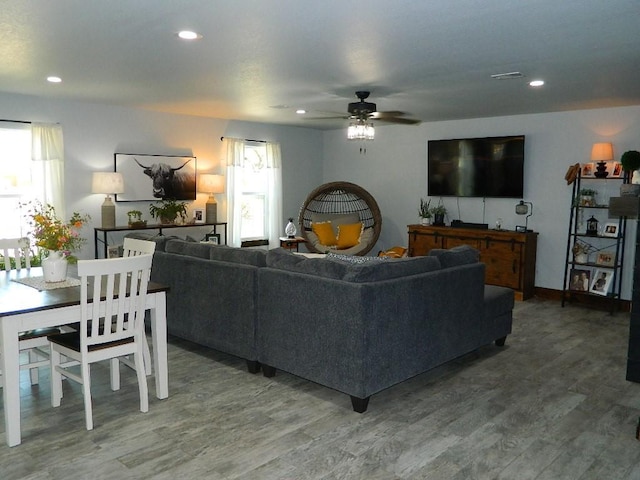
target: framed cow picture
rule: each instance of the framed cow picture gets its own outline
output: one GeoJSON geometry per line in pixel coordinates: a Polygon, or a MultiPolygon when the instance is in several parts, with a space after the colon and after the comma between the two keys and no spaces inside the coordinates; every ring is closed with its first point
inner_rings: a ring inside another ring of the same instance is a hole
{"type": "Polygon", "coordinates": [[[119,153],[114,153],[114,165],[115,171],[123,174],[124,180],[124,192],[115,195],[115,201],[155,201],[163,199],[188,200],[196,200],[196,174],[197,170],[196,157],[190,156],[177,156],[119,153]]]}

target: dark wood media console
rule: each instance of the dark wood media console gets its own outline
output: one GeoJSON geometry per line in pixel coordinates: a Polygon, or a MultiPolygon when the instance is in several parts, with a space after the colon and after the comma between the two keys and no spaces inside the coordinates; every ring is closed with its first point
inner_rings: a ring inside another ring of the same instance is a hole
{"type": "Polygon", "coordinates": [[[469,245],[480,251],[480,261],[486,264],[485,283],[514,288],[516,300],[525,300],[534,296],[537,241],[538,232],[518,232],[502,230],[462,228],[439,226],[408,225],[409,243],[409,256],[420,256],[427,255],[433,248],[450,248],[461,245],[469,245]]]}

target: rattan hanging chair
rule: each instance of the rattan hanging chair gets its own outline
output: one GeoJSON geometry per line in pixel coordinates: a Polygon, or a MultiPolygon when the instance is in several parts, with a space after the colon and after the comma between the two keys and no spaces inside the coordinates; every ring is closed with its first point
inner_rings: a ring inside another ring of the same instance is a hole
{"type": "Polygon", "coordinates": [[[382,222],[380,210],[375,200],[370,193],[358,185],[348,182],[331,182],[320,186],[311,192],[300,209],[298,222],[301,227],[301,233],[307,242],[306,245],[309,252],[326,253],[329,249],[318,244],[317,239],[312,231],[312,223],[320,215],[334,215],[338,216],[357,213],[364,227],[361,243],[346,250],[337,250],[336,253],[342,253],[350,255],[364,255],[372,249],[379,238],[382,222]]]}

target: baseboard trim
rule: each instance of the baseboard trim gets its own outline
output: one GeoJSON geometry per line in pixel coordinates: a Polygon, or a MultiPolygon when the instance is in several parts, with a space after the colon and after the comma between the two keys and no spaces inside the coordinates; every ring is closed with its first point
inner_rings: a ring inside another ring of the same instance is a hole
{"type": "MultiPolygon", "coordinates": [[[[584,295],[579,297],[575,297],[570,303],[580,305],[606,310],[610,308],[610,302],[607,298],[590,295],[584,295]]],[[[535,296],[541,299],[549,300],[553,300],[558,302],[562,302],[562,291],[558,290],[539,287],[535,287],[535,296]]],[[[627,312],[631,312],[631,301],[627,300],[619,299],[615,301],[617,311],[627,312]]]]}

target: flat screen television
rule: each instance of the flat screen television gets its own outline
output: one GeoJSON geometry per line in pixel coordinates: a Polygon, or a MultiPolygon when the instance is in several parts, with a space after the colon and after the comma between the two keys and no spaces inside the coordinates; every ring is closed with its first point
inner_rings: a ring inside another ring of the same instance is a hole
{"type": "Polygon", "coordinates": [[[513,198],[523,198],[524,178],[524,153],[525,135],[514,136],[437,140],[428,140],[428,196],[484,197],[513,198]]]}

